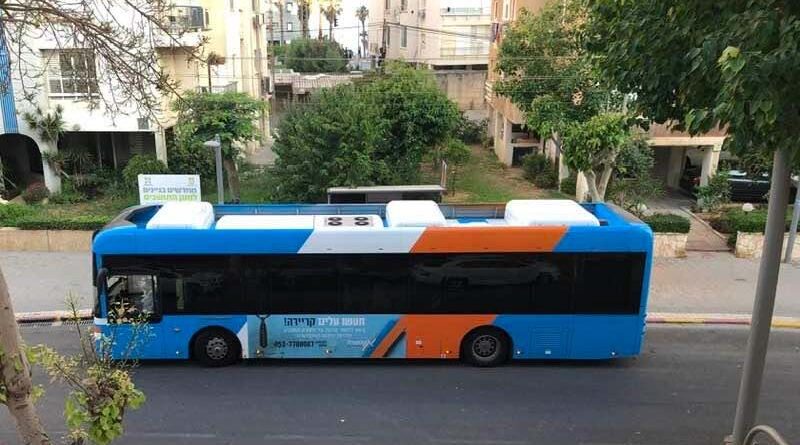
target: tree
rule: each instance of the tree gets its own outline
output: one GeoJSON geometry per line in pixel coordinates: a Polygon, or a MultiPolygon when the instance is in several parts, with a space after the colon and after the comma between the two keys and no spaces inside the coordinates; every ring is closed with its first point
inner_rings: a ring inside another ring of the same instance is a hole
{"type": "Polygon", "coordinates": [[[310,8],[311,0],[298,0],[297,3],[298,11],[297,15],[301,25],[301,38],[310,38],[309,25],[310,12],[310,8]]]}
{"type": "Polygon", "coordinates": [[[183,150],[207,150],[201,145],[206,141],[213,139],[218,133],[222,141],[223,163],[227,177],[229,191],[233,200],[239,201],[239,184],[236,160],[240,153],[240,146],[247,142],[260,140],[262,135],[256,125],[266,108],[263,101],[254,99],[243,93],[230,92],[220,93],[203,93],[189,92],[173,103],[173,108],[178,114],[175,132],[177,145],[183,150]]]}
{"type": "Polygon", "coordinates": [[[329,32],[328,36],[329,40],[334,41],[333,28],[338,25],[338,15],[342,13],[342,9],[340,5],[340,0],[326,0],[327,3],[324,7],[320,6],[325,17],[328,22],[329,28],[329,32]]]}
{"type": "MultiPolygon", "coordinates": [[[[153,41],[160,41],[162,46],[174,46],[175,50],[186,57],[187,61],[200,60],[201,47],[188,48],[181,43],[181,32],[169,27],[167,19],[172,4],[164,0],[74,0],[67,2],[56,0],[2,0],[0,4],[0,52],[7,51],[11,57],[11,72],[18,82],[20,95],[32,103],[42,87],[45,71],[50,63],[40,63],[39,57],[30,57],[41,54],[39,48],[31,46],[32,42],[49,41],[53,48],[77,48],[94,77],[83,86],[75,99],[87,101],[91,107],[103,107],[105,112],[113,115],[133,109],[140,114],[155,115],[160,111],[161,99],[155,92],[178,95],[179,82],[163,71],[153,41]],[[117,20],[124,15],[126,20],[117,20]]],[[[11,75],[0,76],[0,91],[4,91],[11,82],[11,75]]]]}
{"type": "Polygon", "coordinates": [[[648,144],[644,134],[635,134],[623,147],[617,156],[615,173],[608,186],[606,197],[622,207],[636,214],[642,214],[646,204],[652,199],[663,195],[664,188],[660,180],[653,177],[652,173],[655,162],[653,149],[648,144]]]}
{"type": "Polygon", "coordinates": [[[563,133],[567,127],[578,122],[584,122],[603,111],[618,110],[621,104],[620,97],[602,86],[593,60],[586,50],[584,25],[587,13],[584,0],[567,0],[563,2],[552,2],[535,13],[523,9],[504,37],[500,46],[496,68],[499,73],[505,74],[505,78],[495,83],[495,92],[507,97],[525,113],[527,126],[544,137],[550,137],[560,151],[563,133]]]}
{"type": "Polygon", "coordinates": [[[6,405],[14,421],[23,444],[45,445],[52,443],[36,412],[34,401],[44,390],[32,382],[32,363],[41,366],[52,380],[66,383],[72,389],[66,396],[64,413],[68,431],[67,438],[70,444],[94,443],[100,445],[107,445],[123,433],[123,422],[125,411],[140,407],[144,400],[144,394],[136,388],[131,379],[127,365],[113,361],[105,352],[114,339],[102,338],[97,342],[83,331],[79,323],[77,304],[74,299],[69,299],[72,316],[69,322],[75,326],[80,345],[80,355],[69,357],[62,356],[52,349],[42,345],[27,347],[23,344],[4,277],[0,269],[0,404],[6,405]]]}
{"type": "Polygon", "coordinates": [[[412,183],[418,180],[421,159],[436,147],[449,140],[459,120],[458,108],[439,90],[430,72],[398,64],[389,66],[385,76],[369,76],[358,84],[341,86],[315,93],[309,102],[301,105],[290,111],[278,127],[274,147],[277,159],[273,172],[281,185],[278,195],[280,200],[315,201],[323,199],[327,188],[334,186],[380,185],[412,183]]]}
{"type": "Polygon", "coordinates": [[[745,365],[734,427],[733,444],[740,445],[755,420],[758,390],[761,381],[777,282],[781,245],[785,228],[784,220],[788,198],[790,163],[800,155],[797,143],[800,136],[800,61],[800,3],[792,0],[780,0],[707,2],[703,0],[687,0],[683,2],[592,0],[589,24],[590,47],[597,55],[602,74],[621,91],[633,93],[637,99],[630,105],[638,112],[657,122],[667,122],[692,134],[699,134],[718,126],[727,130],[726,147],[738,154],[760,151],[773,154],[772,182],[765,239],[765,253],[762,257],[753,315],[754,324],[748,344],[748,360],[745,365]]]}
{"type": "Polygon", "coordinates": [[[362,54],[366,55],[368,51],[368,44],[366,26],[366,21],[369,15],[369,12],[366,6],[362,5],[357,9],[355,14],[361,25],[362,31],[359,35],[361,38],[360,44],[363,49],[362,54]]]}
{"type": "Polygon", "coordinates": [[[604,113],[591,117],[588,121],[574,124],[566,131],[563,144],[565,162],[569,168],[583,172],[586,178],[589,192],[593,202],[604,202],[607,186],[616,166],[617,156],[630,139],[628,119],[622,113],[604,113]]]}
{"type": "Polygon", "coordinates": [[[285,66],[292,69],[297,72],[323,73],[342,72],[346,72],[347,68],[347,61],[344,56],[344,49],[336,42],[325,40],[320,40],[303,38],[293,40],[287,46],[284,54],[285,62],[285,66]]]}
{"type": "Polygon", "coordinates": [[[377,110],[365,100],[362,93],[348,84],[329,89],[324,89],[315,94],[309,103],[292,108],[279,124],[273,149],[277,157],[273,172],[279,185],[275,198],[281,200],[308,202],[321,201],[325,196],[328,187],[370,185],[374,183],[376,170],[383,170],[382,161],[374,157],[375,149],[385,133],[377,110]]]}

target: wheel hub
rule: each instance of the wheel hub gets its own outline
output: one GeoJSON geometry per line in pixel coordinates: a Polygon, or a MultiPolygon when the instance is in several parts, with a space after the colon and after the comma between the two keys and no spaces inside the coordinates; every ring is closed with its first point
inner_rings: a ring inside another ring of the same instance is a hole
{"type": "Polygon", "coordinates": [[[498,340],[494,336],[488,335],[480,335],[473,343],[473,352],[478,356],[482,358],[487,358],[492,356],[496,353],[498,346],[498,340]]]}
{"type": "Polygon", "coordinates": [[[229,348],[227,342],[223,338],[215,337],[210,339],[206,345],[206,352],[209,358],[216,360],[223,360],[227,356],[229,348]]]}

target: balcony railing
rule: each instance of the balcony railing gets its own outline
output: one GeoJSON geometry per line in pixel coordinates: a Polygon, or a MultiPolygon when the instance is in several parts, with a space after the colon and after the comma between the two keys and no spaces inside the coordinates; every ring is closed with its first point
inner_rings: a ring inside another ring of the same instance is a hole
{"type": "Polygon", "coordinates": [[[447,7],[445,8],[441,8],[440,12],[442,16],[475,16],[490,15],[491,13],[490,8],[472,7],[447,7]]]}
{"type": "Polygon", "coordinates": [[[167,16],[167,28],[172,32],[193,32],[200,31],[206,28],[205,12],[204,8],[197,6],[172,6],[167,16]]]}

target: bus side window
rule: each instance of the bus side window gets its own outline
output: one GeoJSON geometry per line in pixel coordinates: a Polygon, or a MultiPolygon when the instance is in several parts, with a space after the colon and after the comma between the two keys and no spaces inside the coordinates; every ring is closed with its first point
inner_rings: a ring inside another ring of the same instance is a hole
{"type": "Polygon", "coordinates": [[[529,263],[530,278],[533,285],[533,304],[529,312],[539,314],[567,314],[571,312],[575,274],[575,260],[574,255],[541,254],[532,256],[529,263]]]}
{"type": "Polygon", "coordinates": [[[642,285],[641,281],[644,259],[643,254],[586,254],[581,261],[581,279],[577,289],[575,301],[575,312],[587,314],[635,314],[639,312],[642,285]]]}
{"type": "Polygon", "coordinates": [[[128,323],[152,321],[158,316],[157,312],[156,297],[157,288],[155,275],[124,275],[122,276],[113,276],[109,277],[108,294],[109,307],[108,314],[109,323],[128,323]]]}
{"type": "Polygon", "coordinates": [[[340,256],[339,271],[341,287],[341,312],[346,314],[350,313],[355,314],[363,313],[384,314],[405,313],[406,307],[408,280],[408,255],[378,254],[340,256]]]}

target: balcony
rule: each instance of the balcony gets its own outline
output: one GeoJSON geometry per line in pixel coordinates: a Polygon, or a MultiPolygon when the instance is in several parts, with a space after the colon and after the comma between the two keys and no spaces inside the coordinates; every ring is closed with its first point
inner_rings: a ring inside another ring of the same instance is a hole
{"type": "Polygon", "coordinates": [[[203,8],[199,6],[184,6],[177,5],[170,7],[164,19],[166,33],[157,36],[155,43],[157,47],[194,47],[199,45],[202,39],[201,32],[208,29],[208,20],[207,11],[203,8]]]}
{"type": "Polygon", "coordinates": [[[441,8],[440,13],[443,16],[489,16],[491,13],[490,8],[472,7],[448,7],[444,8],[441,8]]]}

